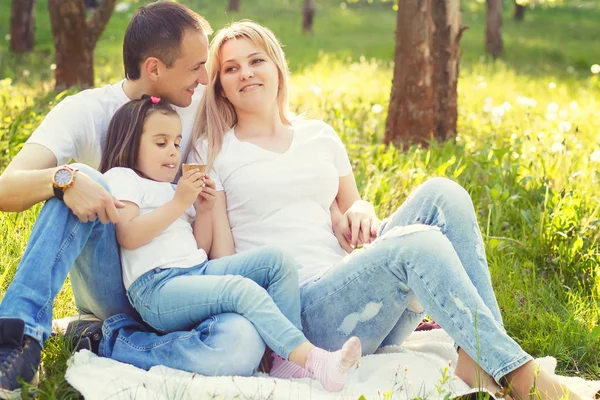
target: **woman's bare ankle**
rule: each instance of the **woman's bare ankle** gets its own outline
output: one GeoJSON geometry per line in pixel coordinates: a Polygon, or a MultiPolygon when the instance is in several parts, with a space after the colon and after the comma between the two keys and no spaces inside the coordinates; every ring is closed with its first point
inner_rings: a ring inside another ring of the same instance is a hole
{"type": "Polygon", "coordinates": [[[578,395],[573,393],[565,386],[560,383],[557,376],[541,368],[537,362],[531,361],[527,363],[505,376],[508,384],[508,389],[513,398],[517,399],[554,400],[564,399],[573,400],[578,400],[583,399],[578,395]]]}
{"type": "Polygon", "coordinates": [[[482,370],[479,366],[463,349],[458,349],[458,359],[455,371],[455,375],[465,382],[469,387],[474,388],[484,389],[495,395],[501,392],[501,388],[489,374],[482,370]]]}

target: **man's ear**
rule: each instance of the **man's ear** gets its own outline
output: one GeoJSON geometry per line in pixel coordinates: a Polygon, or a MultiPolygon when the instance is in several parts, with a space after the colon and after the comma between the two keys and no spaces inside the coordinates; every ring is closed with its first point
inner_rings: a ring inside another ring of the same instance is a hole
{"type": "Polygon", "coordinates": [[[155,57],[147,57],[142,66],[142,71],[150,80],[154,82],[158,80],[160,74],[161,64],[160,60],[155,57]]]}

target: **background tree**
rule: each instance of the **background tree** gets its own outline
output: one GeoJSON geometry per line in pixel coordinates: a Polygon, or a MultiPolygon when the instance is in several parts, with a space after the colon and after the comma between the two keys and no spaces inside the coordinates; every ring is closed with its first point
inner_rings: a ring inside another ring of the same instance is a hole
{"type": "Polygon", "coordinates": [[[487,8],[486,35],[486,50],[495,58],[499,56],[503,51],[503,44],[501,31],[502,27],[502,4],[501,0],[486,0],[487,8]]]}
{"type": "Polygon", "coordinates": [[[526,4],[522,4],[518,1],[520,0],[515,0],[514,14],[513,16],[516,21],[522,21],[524,20],[525,12],[525,8],[526,4]]]}
{"type": "Polygon", "coordinates": [[[302,29],[304,33],[313,33],[313,21],[316,10],[314,0],[304,0],[303,11],[302,29]]]}
{"type": "Polygon", "coordinates": [[[239,10],[239,0],[229,0],[228,9],[228,11],[234,12],[238,12],[239,10]]]}
{"type": "Polygon", "coordinates": [[[49,11],[56,54],[55,89],[61,91],[72,86],[79,86],[83,88],[92,87],[94,83],[93,54],[97,41],[111,16],[117,0],[104,0],[91,13],[90,17],[86,18],[84,3],[80,0],[48,0],[49,11]]]}
{"type": "Polygon", "coordinates": [[[444,140],[456,135],[456,89],[458,74],[459,50],[458,46],[463,30],[460,26],[460,7],[459,0],[399,0],[398,4],[394,71],[391,96],[384,137],[385,144],[403,145],[418,144],[426,145],[433,139],[444,140]]]}
{"type": "Polygon", "coordinates": [[[34,46],[35,18],[35,0],[13,0],[11,8],[10,29],[10,50],[14,53],[23,53],[32,50],[34,46]]]}

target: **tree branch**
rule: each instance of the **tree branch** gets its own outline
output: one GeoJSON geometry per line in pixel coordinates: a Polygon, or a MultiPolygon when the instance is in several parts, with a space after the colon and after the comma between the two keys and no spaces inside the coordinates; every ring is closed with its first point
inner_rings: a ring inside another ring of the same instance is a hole
{"type": "Polygon", "coordinates": [[[113,13],[117,0],[103,0],[99,6],[93,11],[91,16],[86,23],[87,23],[88,34],[87,39],[87,44],[90,48],[94,48],[96,43],[113,13]]]}

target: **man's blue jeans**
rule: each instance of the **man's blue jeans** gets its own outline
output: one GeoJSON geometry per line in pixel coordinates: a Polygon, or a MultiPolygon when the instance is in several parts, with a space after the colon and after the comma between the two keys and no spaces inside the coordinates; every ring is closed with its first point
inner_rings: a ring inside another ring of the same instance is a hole
{"type": "MultiPolygon", "coordinates": [[[[126,362],[147,369],[155,365],[163,365],[207,375],[251,375],[259,364],[265,349],[264,343],[251,323],[238,314],[218,314],[206,319],[190,331],[173,333],[166,336],[158,334],[145,326],[129,302],[122,281],[122,272],[113,224],[102,225],[98,220],[82,224],[61,200],[51,198],[46,203],[39,215],[30,236],[29,243],[18,267],[15,276],[0,305],[0,318],[21,318],[25,323],[25,333],[42,343],[50,337],[53,301],[70,271],[73,290],[78,308],[105,320],[103,327],[104,336],[100,346],[102,355],[126,362]]],[[[105,186],[101,173],[84,165],[76,164],[80,170],[105,186]]]]}
{"type": "Polygon", "coordinates": [[[401,344],[420,322],[424,310],[496,381],[531,359],[505,331],[496,299],[492,287],[483,242],[470,196],[461,186],[445,178],[433,178],[417,188],[394,214],[383,222],[377,239],[372,243],[352,253],[322,276],[301,287],[303,329],[308,339],[316,345],[328,349],[336,349],[351,336],[357,336],[362,340],[363,353],[368,354],[385,345],[401,344]]]}

